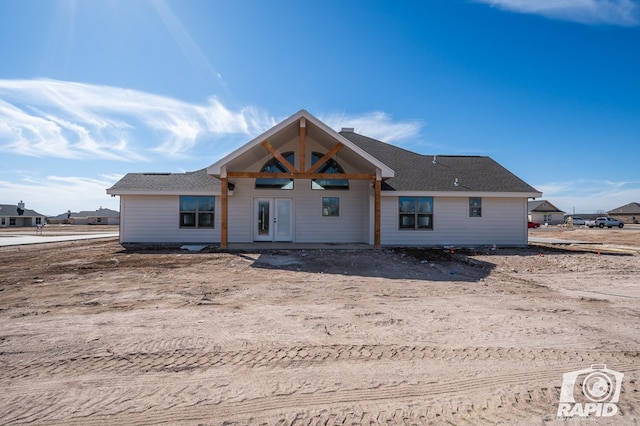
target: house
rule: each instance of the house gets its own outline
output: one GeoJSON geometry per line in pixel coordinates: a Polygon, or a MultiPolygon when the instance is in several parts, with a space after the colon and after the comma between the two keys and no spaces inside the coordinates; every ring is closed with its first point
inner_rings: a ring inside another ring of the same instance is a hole
{"type": "Polygon", "coordinates": [[[17,205],[0,204],[0,228],[11,227],[34,227],[45,224],[46,216],[39,213],[33,210],[27,209],[26,210],[24,201],[20,201],[17,205]]]}
{"type": "Polygon", "coordinates": [[[355,133],[353,128],[337,132],[306,111],[301,110],[205,169],[187,173],[129,173],[108,190],[108,194],[120,196],[120,243],[213,243],[225,248],[230,244],[268,241],[299,243],[362,243],[376,246],[477,246],[486,245],[523,246],[527,244],[527,200],[542,194],[489,157],[473,156],[422,155],[355,133]]]}
{"type": "Polygon", "coordinates": [[[559,209],[547,200],[534,200],[528,202],[528,221],[552,225],[555,225],[564,223],[565,212],[559,209]]]}
{"type": "Polygon", "coordinates": [[[101,207],[97,210],[93,211],[87,211],[73,212],[69,211],[47,219],[48,223],[53,224],[89,225],[118,225],[120,216],[119,212],[111,209],[101,207]]]}
{"type": "Polygon", "coordinates": [[[640,203],[634,202],[625,205],[614,209],[607,212],[610,217],[617,219],[625,223],[632,223],[637,224],[640,220],[640,203]]]}

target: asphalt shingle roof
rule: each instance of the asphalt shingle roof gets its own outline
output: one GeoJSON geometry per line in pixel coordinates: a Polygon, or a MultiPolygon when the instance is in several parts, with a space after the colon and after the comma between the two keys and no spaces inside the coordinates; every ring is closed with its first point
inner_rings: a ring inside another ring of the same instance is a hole
{"type": "MultiPolygon", "coordinates": [[[[70,217],[73,218],[100,217],[119,217],[119,212],[117,211],[106,208],[101,208],[94,211],[89,211],[71,212],[70,217]]],[[[58,219],[62,220],[67,219],[69,213],[62,213],[56,216],[50,217],[50,219],[58,219]]]]}
{"type": "MultiPolygon", "coordinates": [[[[485,156],[472,156],[422,155],[352,132],[341,132],[341,135],[395,171],[395,177],[383,181],[382,189],[386,191],[427,191],[484,192],[539,192],[489,157],[485,156]],[[453,185],[458,178],[459,186],[453,185]]],[[[116,194],[122,191],[173,191],[177,192],[198,191],[221,191],[221,181],[207,173],[205,168],[194,172],[182,173],[129,173],[108,190],[116,194]]]]}
{"type": "Polygon", "coordinates": [[[221,187],[221,183],[219,179],[207,174],[206,168],[197,171],[182,173],[128,173],[110,189],[117,193],[117,191],[135,191],[139,190],[164,191],[220,191],[221,187]]]}
{"type": "Polygon", "coordinates": [[[24,209],[24,212],[20,215],[18,213],[18,206],[14,205],[0,204],[0,216],[23,216],[31,217],[36,216],[46,216],[30,209],[24,209]]]}
{"type": "Polygon", "coordinates": [[[489,157],[485,156],[472,156],[424,155],[415,153],[365,136],[352,132],[340,132],[342,136],[372,155],[395,171],[395,177],[388,179],[384,182],[383,190],[410,191],[447,191],[468,192],[472,191],[483,192],[539,192],[489,157]],[[457,177],[460,186],[453,185],[457,177]]]}
{"type": "Polygon", "coordinates": [[[607,212],[609,214],[640,214],[640,203],[634,202],[622,206],[614,209],[607,212]]]}
{"type": "Polygon", "coordinates": [[[561,213],[565,212],[559,209],[547,200],[536,200],[532,201],[528,201],[528,212],[543,212],[550,213],[554,212],[561,213]]]}

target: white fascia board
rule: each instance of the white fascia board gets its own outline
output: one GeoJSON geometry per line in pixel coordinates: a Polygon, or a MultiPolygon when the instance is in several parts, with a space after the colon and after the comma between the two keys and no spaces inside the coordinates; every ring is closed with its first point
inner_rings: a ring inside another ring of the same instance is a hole
{"type": "MultiPolygon", "coordinates": [[[[107,194],[115,196],[130,195],[165,195],[169,196],[180,195],[211,196],[217,196],[221,195],[221,191],[206,191],[202,190],[198,191],[186,190],[174,190],[170,191],[162,190],[122,190],[115,192],[111,190],[107,190],[107,194]]],[[[232,195],[232,191],[229,191],[229,195],[232,195]]]]}
{"type": "Polygon", "coordinates": [[[440,197],[483,197],[506,198],[538,198],[542,196],[542,193],[538,192],[487,192],[471,191],[467,192],[451,191],[385,191],[381,191],[381,196],[386,197],[412,196],[416,197],[420,196],[425,197],[425,196],[440,197]]]}

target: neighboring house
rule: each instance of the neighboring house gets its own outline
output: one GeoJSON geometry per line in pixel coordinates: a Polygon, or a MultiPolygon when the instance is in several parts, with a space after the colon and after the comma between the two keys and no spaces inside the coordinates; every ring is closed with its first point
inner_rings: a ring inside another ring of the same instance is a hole
{"type": "Polygon", "coordinates": [[[528,221],[544,224],[555,225],[564,223],[565,212],[559,209],[547,200],[536,200],[528,202],[528,221]]]}
{"type": "Polygon", "coordinates": [[[120,212],[109,209],[100,207],[98,210],[93,211],[67,212],[47,219],[48,223],[53,224],[89,225],[119,225],[120,212]]]}
{"type": "Polygon", "coordinates": [[[636,223],[636,224],[640,222],[640,203],[634,202],[625,205],[614,209],[607,212],[610,217],[617,219],[625,223],[636,223]]]}
{"type": "Polygon", "coordinates": [[[490,158],[483,156],[425,156],[356,133],[350,128],[338,133],[306,111],[301,110],[205,169],[188,173],[129,173],[106,192],[120,197],[120,243],[215,243],[226,249],[228,244],[267,241],[302,243],[363,243],[377,246],[480,246],[484,245],[523,246],[527,244],[527,199],[542,196],[539,192],[490,158]]]}
{"type": "Polygon", "coordinates": [[[20,201],[17,205],[0,204],[0,228],[11,227],[30,227],[41,226],[45,224],[46,216],[39,213],[33,210],[27,209],[26,210],[24,201],[20,201]]]}

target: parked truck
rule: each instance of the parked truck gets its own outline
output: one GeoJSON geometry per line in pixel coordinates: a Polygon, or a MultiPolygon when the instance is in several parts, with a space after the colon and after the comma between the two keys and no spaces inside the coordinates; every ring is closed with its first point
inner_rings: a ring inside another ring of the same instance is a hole
{"type": "Polygon", "coordinates": [[[611,228],[615,227],[622,228],[624,227],[624,223],[616,219],[608,217],[599,217],[594,220],[587,220],[584,224],[590,228],[598,227],[602,228],[606,227],[611,228]]]}

